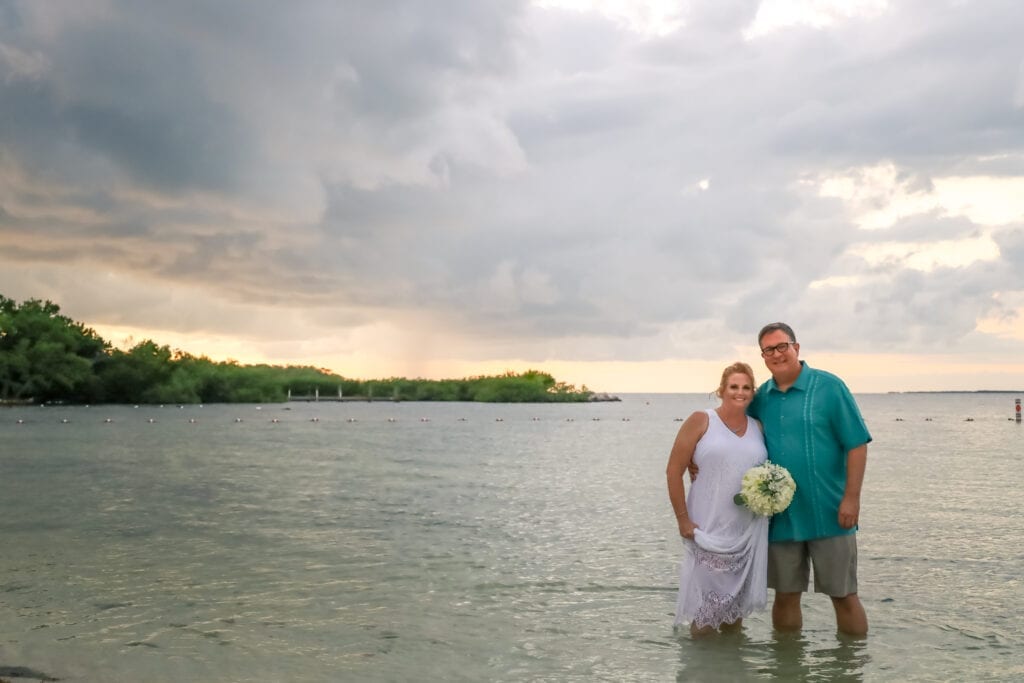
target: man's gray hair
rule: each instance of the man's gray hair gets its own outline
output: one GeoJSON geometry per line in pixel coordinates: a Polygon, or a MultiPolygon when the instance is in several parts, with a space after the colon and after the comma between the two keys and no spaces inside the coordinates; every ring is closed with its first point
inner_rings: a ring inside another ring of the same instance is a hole
{"type": "Polygon", "coordinates": [[[781,322],[776,322],[765,325],[758,334],[758,343],[759,347],[764,336],[776,331],[782,331],[787,334],[791,342],[796,342],[796,337],[794,331],[788,324],[781,322]]]}

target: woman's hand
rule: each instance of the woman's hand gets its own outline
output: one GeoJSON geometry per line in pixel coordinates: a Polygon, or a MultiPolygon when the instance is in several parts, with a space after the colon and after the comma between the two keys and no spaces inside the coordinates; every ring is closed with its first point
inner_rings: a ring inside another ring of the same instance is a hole
{"type": "Polygon", "coordinates": [[[677,518],[680,535],[689,540],[694,540],[694,531],[699,527],[692,522],[687,516],[677,518]]]}

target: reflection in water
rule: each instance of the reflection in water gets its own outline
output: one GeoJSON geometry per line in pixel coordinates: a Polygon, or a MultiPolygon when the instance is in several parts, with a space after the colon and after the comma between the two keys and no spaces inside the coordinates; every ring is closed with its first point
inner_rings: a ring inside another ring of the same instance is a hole
{"type": "Polygon", "coordinates": [[[850,638],[837,633],[831,643],[822,641],[812,642],[801,633],[776,633],[773,640],[766,644],[770,659],[767,663],[767,671],[776,677],[785,680],[819,680],[853,682],[863,680],[863,668],[868,659],[865,639],[850,638]]]}
{"type": "Polygon", "coordinates": [[[732,633],[715,633],[699,637],[691,637],[688,628],[679,627],[675,631],[680,647],[680,667],[676,677],[677,681],[711,681],[716,680],[741,681],[756,678],[758,666],[751,663],[745,653],[759,646],[743,631],[732,633]]]}
{"type": "Polygon", "coordinates": [[[773,633],[773,637],[767,640],[754,640],[744,632],[733,634],[713,634],[707,637],[693,638],[684,628],[676,629],[676,638],[680,646],[680,665],[676,677],[677,681],[705,681],[714,680],[743,681],[747,680],[832,681],[851,683],[863,681],[863,669],[869,659],[866,640],[846,638],[840,634],[818,641],[811,640],[803,634],[773,633]]]}

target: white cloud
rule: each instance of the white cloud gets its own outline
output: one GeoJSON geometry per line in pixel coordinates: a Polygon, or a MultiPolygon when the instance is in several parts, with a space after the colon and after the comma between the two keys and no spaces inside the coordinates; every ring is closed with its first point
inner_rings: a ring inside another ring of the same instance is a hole
{"type": "Polygon", "coordinates": [[[887,263],[895,263],[905,268],[927,272],[940,268],[961,268],[980,261],[995,261],[1000,255],[998,247],[992,239],[986,236],[973,239],[954,240],[931,242],[884,242],[850,248],[850,253],[863,259],[872,265],[887,263]]]}
{"type": "Polygon", "coordinates": [[[1000,304],[1000,313],[980,317],[977,323],[978,332],[1015,342],[1024,341],[1024,289],[1001,291],[994,293],[993,298],[1000,304]]]}
{"type": "Polygon", "coordinates": [[[1012,177],[972,176],[931,177],[924,183],[911,175],[902,174],[892,162],[861,168],[841,174],[831,174],[816,180],[821,196],[842,199],[850,208],[859,227],[865,230],[888,229],[903,218],[933,212],[943,216],[962,216],[980,225],[995,226],[1024,220],[1024,175],[1012,177]]]}
{"type": "Polygon", "coordinates": [[[865,276],[846,276],[839,275],[828,277],[813,281],[807,287],[812,290],[833,288],[836,289],[849,289],[864,284],[865,280],[865,276]]]}
{"type": "Polygon", "coordinates": [[[678,29],[683,23],[683,4],[678,0],[534,0],[533,4],[544,9],[559,9],[583,13],[590,12],[598,14],[641,35],[654,37],[666,35],[678,29]]]}
{"type": "Polygon", "coordinates": [[[793,26],[807,26],[815,28],[823,28],[854,17],[874,17],[885,11],[889,4],[888,0],[761,0],[754,23],[745,32],[745,38],[752,39],[793,26]]]}

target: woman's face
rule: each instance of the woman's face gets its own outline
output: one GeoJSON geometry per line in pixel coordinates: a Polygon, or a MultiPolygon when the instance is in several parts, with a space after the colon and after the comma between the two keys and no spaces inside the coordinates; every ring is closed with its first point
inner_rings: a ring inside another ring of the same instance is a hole
{"type": "Polygon", "coordinates": [[[733,373],[728,376],[721,390],[722,405],[734,404],[744,409],[751,402],[755,389],[752,381],[750,377],[743,373],[733,373]]]}

